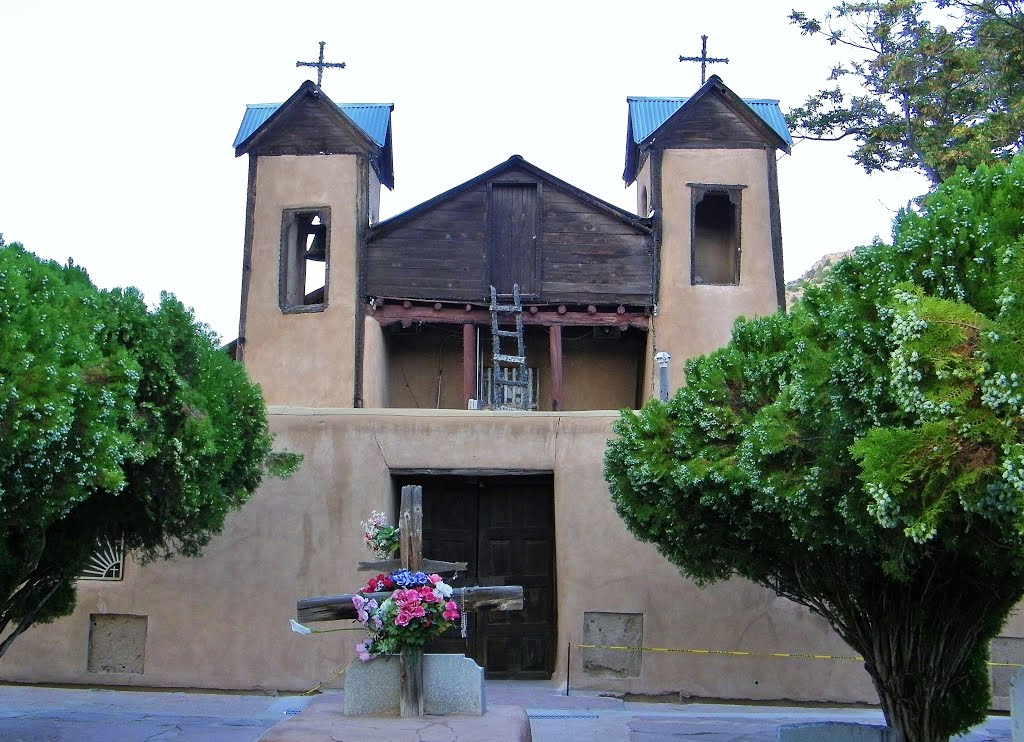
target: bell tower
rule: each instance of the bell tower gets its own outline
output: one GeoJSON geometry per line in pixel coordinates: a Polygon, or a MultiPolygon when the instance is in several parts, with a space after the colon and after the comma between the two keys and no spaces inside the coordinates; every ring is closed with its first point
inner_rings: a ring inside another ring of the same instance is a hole
{"type": "Polygon", "coordinates": [[[673,389],[683,384],[684,360],[713,351],[728,342],[735,318],[772,314],[785,306],[778,182],[776,163],[777,151],[790,152],[791,138],[776,100],[740,99],[715,74],[690,98],[630,98],[624,181],[637,184],[638,213],[652,217],[658,254],[656,262],[657,311],[648,356],[666,350],[673,357],[670,382],[673,389]]]}
{"type": "Polygon", "coordinates": [[[251,377],[261,384],[268,405],[335,407],[362,407],[362,365],[364,318],[362,277],[367,227],[378,218],[380,186],[393,187],[390,116],[392,104],[334,104],[315,83],[307,80],[284,104],[248,105],[234,145],[237,157],[247,153],[249,161],[239,336],[235,357],[244,362],[251,377]]]}

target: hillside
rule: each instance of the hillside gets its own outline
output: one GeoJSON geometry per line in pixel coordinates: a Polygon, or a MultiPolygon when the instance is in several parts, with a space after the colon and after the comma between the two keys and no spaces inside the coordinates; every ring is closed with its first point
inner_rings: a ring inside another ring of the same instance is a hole
{"type": "Polygon", "coordinates": [[[852,254],[852,250],[828,253],[814,263],[808,271],[798,278],[786,284],[786,307],[791,307],[801,297],[806,286],[819,284],[832,266],[845,257],[852,254]]]}

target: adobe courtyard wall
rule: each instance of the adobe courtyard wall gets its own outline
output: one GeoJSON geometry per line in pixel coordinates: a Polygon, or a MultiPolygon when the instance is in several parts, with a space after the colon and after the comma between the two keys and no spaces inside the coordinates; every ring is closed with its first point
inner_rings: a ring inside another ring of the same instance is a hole
{"type": "MultiPolygon", "coordinates": [[[[80,582],[78,606],[71,616],[26,632],[0,662],[0,677],[5,681],[304,691],[327,679],[350,661],[361,632],[345,631],[302,637],[288,630],[297,598],[352,591],[368,576],[356,571],[356,563],[369,557],[362,547],[359,523],[374,509],[390,512],[393,500],[390,472],[397,469],[517,469],[553,472],[556,527],[557,658],[552,685],[565,684],[567,645],[583,642],[584,613],[642,614],[645,647],[851,654],[821,619],[763,589],[738,580],[699,590],[649,546],[635,541],[615,513],[602,474],[602,454],[617,412],[544,413],[278,408],[270,409],[278,446],[306,455],[302,468],[289,480],[268,479],[241,511],[230,515],[224,532],[209,545],[203,558],[165,561],[142,566],[129,562],[122,582],[80,582]],[[146,616],[143,672],[89,672],[90,618],[93,614],[146,616]]],[[[682,692],[686,696],[740,699],[871,702],[876,698],[861,663],[673,653],[643,653],[637,678],[583,670],[589,655],[573,647],[570,672],[571,687],[640,693],[682,692]]],[[[343,621],[318,628],[355,626],[343,621]]]]}

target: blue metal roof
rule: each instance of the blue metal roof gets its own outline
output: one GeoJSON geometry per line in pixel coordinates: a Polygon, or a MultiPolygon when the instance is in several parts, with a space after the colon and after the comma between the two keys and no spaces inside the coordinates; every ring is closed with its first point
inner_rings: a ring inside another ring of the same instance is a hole
{"type": "MultiPolygon", "coordinates": [[[[385,147],[390,117],[390,113],[393,109],[393,104],[346,103],[338,104],[338,108],[345,114],[380,147],[385,147]]],[[[237,148],[241,144],[280,107],[282,103],[271,103],[267,104],[248,104],[239,129],[232,146],[237,148]]]]}
{"type": "MultiPolygon", "coordinates": [[[[627,97],[633,139],[636,144],[642,142],[690,99],[689,97],[658,98],[650,97],[627,97]]],[[[769,99],[745,99],[741,99],[770,126],[783,140],[792,145],[793,141],[777,100],[769,99]]]]}

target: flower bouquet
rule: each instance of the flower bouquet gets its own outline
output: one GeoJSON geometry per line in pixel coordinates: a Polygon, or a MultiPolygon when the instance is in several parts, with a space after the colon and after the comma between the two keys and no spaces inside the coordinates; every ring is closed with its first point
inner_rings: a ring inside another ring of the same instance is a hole
{"type": "Polygon", "coordinates": [[[386,517],[383,512],[373,511],[370,518],[366,521],[360,522],[363,529],[363,544],[380,559],[387,559],[399,547],[400,527],[388,525],[386,517]]]}
{"type": "Polygon", "coordinates": [[[441,634],[461,617],[455,601],[451,600],[452,588],[438,575],[401,569],[387,574],[380,574],[370,580],[351,600],[357,612],[357,620],[365,626],[369,634],[368,638],[355,646],[359,659],[365,662],[379,655],[408,653],[413,656],[419,655],[429,639],[441,634]],[[368,594],[391,590],[392,594],[381,602],[368,594]]]}

